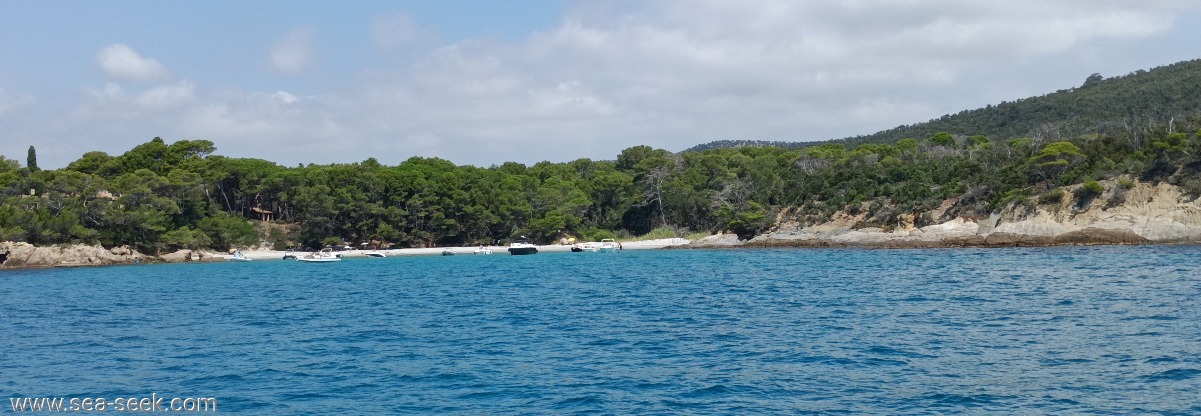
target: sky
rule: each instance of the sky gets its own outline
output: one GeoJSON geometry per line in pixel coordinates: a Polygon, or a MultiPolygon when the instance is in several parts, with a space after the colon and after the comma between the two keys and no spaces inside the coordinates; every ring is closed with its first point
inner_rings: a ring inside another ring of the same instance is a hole
{"type": "Polygon", "coordinates": [[[442,158],[461,165],[612,160],[626,147],[645,145],[675,151],[716,140],[816,141],[859,135],[928,120],[947,114],[1078,86],[1093,72],[1109,77],[1201,57],[1201,0],[988,1],[898,0],[628,0],[172,1],[0,0],[0,155],[25,163],[28,146],[36,146],[39,167],[59,168],[96,149],[116,156],[153,138],[213,141],[220,155],[265,159],[285,165],[359,162],[371,157],[392,166],[414,156],[442,158]]]}

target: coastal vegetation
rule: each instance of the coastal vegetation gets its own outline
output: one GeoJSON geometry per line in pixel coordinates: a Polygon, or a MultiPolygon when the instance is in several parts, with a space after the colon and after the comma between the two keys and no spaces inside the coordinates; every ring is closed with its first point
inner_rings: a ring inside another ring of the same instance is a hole
{"type": "Polygon", "coordinates": [[[1081,88],[947,117],[924,125],[910,126],[878,137],[837,140],[794,146],[719,146],[677,153],[645,146],[628,147],[610,161],[580,159],[564,163],[505,163],[488,167],[460,166],[443,159],[415,157],[390,167],[372,158],[356,163],[286,167],[267,160],[223,157],[209,140],[165,141],[157,137],[118,156],[89,151],[63,169],[37,169],[35,149],[30,147],[25,165],[0,156],[0,239],[37,244],[79,243],[134,247],[144,252],[258,246],[264,239],[275,247],[394,243],[400,247],[489,244],[523,235],[545,243],[569,236],[587,240],[643,235],[682,236],[700,232],[729,231],[748,238],[770,227],[785,208],[806,224],[820,224],[840,213],[867,214],[868,224],[886,229],[907,224],[922,226],[938,221],[928,213],[945,203],[942,217],[983,217],[1013,203],[1031,207],[1061,202],[1066,196],[1058,187],[1079,184],[1072,201],[1088,201],[1106,194],[1101,180],[1116,179],[1119,187],[1129,188],[1135,181],[1178,184],[1191,197],[1201,196],[1201,117],[1198,93],[1122,97],[1120,92],[1140,90],[1131,84],[1146,79],[1149,92],[1173,79],[1196,80],[1201,69],[1196,61],[1110,80],[1091,78],[1081,88]],[[1013,130],[963,120],[988,120],[998,107],[1017,118],[991,121],[1013,130]],[[1096,102],[1095,96],[1113,100],[1108,106],[1059,108],[1064,105],[1096,102]]]}

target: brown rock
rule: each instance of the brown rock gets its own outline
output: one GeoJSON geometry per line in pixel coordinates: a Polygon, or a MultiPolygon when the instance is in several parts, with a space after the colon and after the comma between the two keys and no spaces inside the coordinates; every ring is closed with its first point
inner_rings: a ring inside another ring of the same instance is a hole
{"type": "Polygon", "coordinates": [[[1065,233],[1055,237],[1054,242],[1056,244],[1086,245],[1103,244],[1142,244],[1150,242],[1146,238],[1142,237],[1130,230],[1115,229],[1087,228],[1085,229],[1065,233]]]}
{"type": "Polygon", "coordinates": [[[192,262],[192,250],[188,250],[184,249],[171,253],[159,256],[161,260],[168,263],[192,262]]]}
{"type": "Polygon", "coordinates": [[[0,250],[6,250],[10,252],[9,258],[4,262],[2,267],[7,268],[65,267],[74,266],[95,266],[132,263],[134,258],[139,255],[131,250],[132,255],[126,256],[116,255],[100,246],[89,246],[80,244],[60,246],[37,247],[26,243],[6,243],[0,244],[0,250]]]}

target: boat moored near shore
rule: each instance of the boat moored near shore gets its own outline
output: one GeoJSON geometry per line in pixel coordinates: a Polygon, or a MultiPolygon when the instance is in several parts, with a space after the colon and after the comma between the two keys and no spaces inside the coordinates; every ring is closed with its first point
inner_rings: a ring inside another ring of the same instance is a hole
{"type": "Polygon", "coordinates": [[[510,244],[508,248],[509,253],[513,255],[524,255],[537,254],[538,250],[536,245],[530,243],[522,236],[523,240],[518,240],[510,244]]]}
{"type": "Polygon", "coordinates": [[[331,248],[325,248],[318,252],[299,257],[295,260],[302,262],[312,262],[316,263],[341,261],[342,259],[340,255],[334,253],[331,248]]]}

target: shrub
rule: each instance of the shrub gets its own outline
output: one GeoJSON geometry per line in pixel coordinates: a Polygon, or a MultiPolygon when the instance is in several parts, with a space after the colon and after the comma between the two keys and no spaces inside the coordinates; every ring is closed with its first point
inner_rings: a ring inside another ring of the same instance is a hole
{"type": "Polygon", "coordinates": [[[1101,195],[1104,191],[1104,187],[1097,181],[1087,181],[1079,188],[1074,191],[1074,196],[1078,199],[1091,199],[1101,195]]]}
{"type": "Polygon", "coordinates": [[[602,239],[619,239],[618,235],[612,231],[596,228],[587,228],[579,231],[579,237],[580,241],[598,241],[602,239]]]}
{"type": "Polygon", "coordinates": [[[1087,181],[1080,187],[1076,189],[1073,193],[1076,199],[1076,204],[1077,208],[1082,208],[1087,206],[1091,203],[1093,199],[1101,195],[1104,191],[1104,187],[1096,181],[1087,181]]]}
{"type": "Polygon", "coordinates": [[[1038,204],[1042,205],[1049,204],[1058,204],[1062,202],[1065,194],[1062,190],[1054,190],[1041,194],[1038,198],[1038,204]]]}
{"type": "Polygon", "coordinates": [[[1193,198],[1201,197],[1201,179],[1193,178],[1187,178],[1180,181],[1178,185],[1182,188],[1182,192],[1186,197],[1193,198]]]}
{"type": "Polygon", "coordinates": [[[637,240],[650,240],[671,238],[675,238],[679,237],[676,228],[671,226],[662,226],[652,230],[646,234],[638,237],[637,240]]]}
{"type": "Polygon", "coordinates": [[[283,250],[289,248],[291,245],[289,241],[289,237],[286,232],[278,228],[271,228],[269,232],[268,239],[272,246],[272,250],[283,250]]]}
{"type": "Polygon", "coordinates": [[[209,246],[212,242],[207,234],[200,230],[193,230],[186,226],[164,233],[160,239],[159,244],[160,248],[169,250],[188,249],[195,249],[209,246]]]}
{"type": "Polygon", "coordinates": [[[221,214],[200,220],[197,225],[197,230],[203,231],[209,238],[212,247],[222,250],[234,247],[246,247],[257,246],[259,239],[258,231],[246,219],[225,214],[221,214]]]}
{"type": "Polygon", "coordinates": [[[1121,189],[1131,189],[1134,187],[1135,183],[1133,180],[1125,178],[1120,178],[1117,182],[1118,187],[1121,189]]]}

